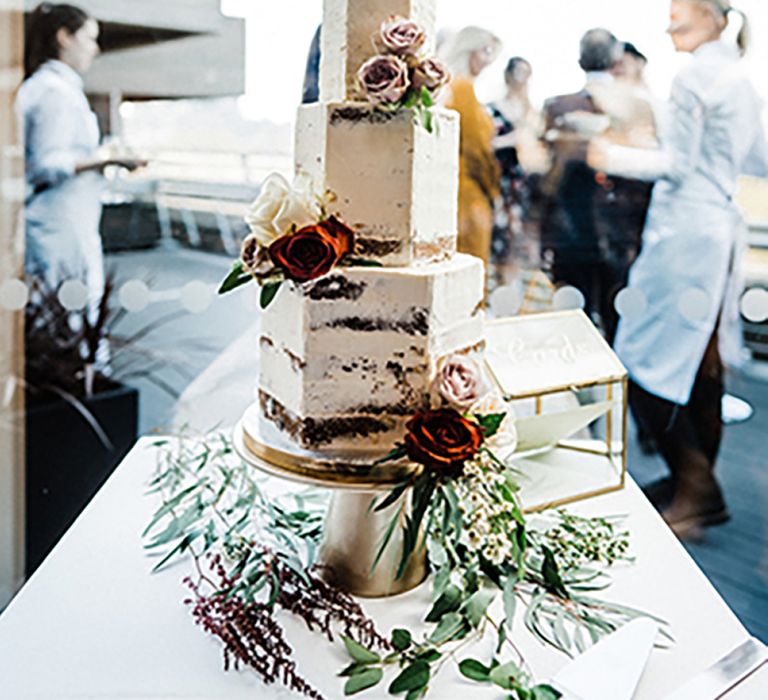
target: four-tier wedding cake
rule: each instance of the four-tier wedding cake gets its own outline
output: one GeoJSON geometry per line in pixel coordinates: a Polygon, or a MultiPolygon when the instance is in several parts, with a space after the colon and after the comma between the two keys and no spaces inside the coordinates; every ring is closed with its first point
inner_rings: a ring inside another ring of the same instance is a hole
{"type": "Polygon", "coordinates": [[[428,58],[435,24],[435,0],[325,0],[321,37],[320,102],[299,107],[295,144],[296,172],[325,197],[324,216],[355,233],[349,262],[305,282],[295,275],[281,283],[263,314],[258,387],[260,434],[280,434],[282,442],[325,456],[386,454],[403,436],[408,418],[429,407],[430,386],[440,359],[452,354],[478,352],[483,344],[484,267],[479,259],[456,253],[459,143],[459,115],[432,105],[431,93],[445,78],[437,61],[428,58]]]}

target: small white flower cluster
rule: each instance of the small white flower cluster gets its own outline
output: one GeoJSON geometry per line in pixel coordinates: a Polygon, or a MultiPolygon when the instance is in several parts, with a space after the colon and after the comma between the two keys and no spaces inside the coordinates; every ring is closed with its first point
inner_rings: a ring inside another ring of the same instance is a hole
{"type": "Polygon", "coordinates": [[[462,477],[456,480],[455,486],[462,514],[462,542],[470,549],[481,553],[491,563],[498,565],[510,558],[514,550],[513,538],[516,525],[509,501],[501,494],[507,483],[507,479],[490,457],[481,453],[477,458],[466,463],[462,477]]]}

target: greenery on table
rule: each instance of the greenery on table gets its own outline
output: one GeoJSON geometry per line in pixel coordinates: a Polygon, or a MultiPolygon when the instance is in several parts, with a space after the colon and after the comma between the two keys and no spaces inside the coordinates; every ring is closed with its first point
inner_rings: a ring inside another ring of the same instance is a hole
{"type": "MultiPolygon", "coordinates": [[[[196,574],[186,580],[193,594],[187,601],[198,624],[223,642],[225,667],[248,665],[267,683],[278,682],[313,699],[322,695],[298,673],[290,647],[275,614],[281,608],[332,640],[339,634],[351,661],[340,673],[347,696],[366,690],[388,678],[388,692],[412,700],[426,695],[433,678],[450,662],[468,679],[501,688],[514,700],[548,700],[558,696],[548,685],[536,685],[513,639],[517,606],[524,606],[523,623],[537,638],[572,656],[642,612],[595,598],[593,593],[609,584],[606,568],[627,558],[628,538],[613,519],[585,519],[560,511],[526,519],[518,507],[515,474],[486,451],[465,464],[461,474],[449,477],[422,472],[410,486],[416,511],[422,502],[421,517],[408,516],[413,551],[426,546],[432,577],[432,606],[425,614],[423,631],[396,629],[385,639],[352,597],[324,583],[316,563],[327,499],[313,491],[281,498],[266,495],[252,469],[236,457],[228,440],[222,436],[157,442],[159,466],[149,492],[161,496],[163,502],[144,532],[147,549],[158,557],[157,571],[181,555],[190,554],[196,574]],[[490,632],[496,637],[491,658],[477,659],[466,655],[465,648],[490,632]]],[[[399,515],[410,490],[403,483],[377,505],[393,506],[399,515]]]]}

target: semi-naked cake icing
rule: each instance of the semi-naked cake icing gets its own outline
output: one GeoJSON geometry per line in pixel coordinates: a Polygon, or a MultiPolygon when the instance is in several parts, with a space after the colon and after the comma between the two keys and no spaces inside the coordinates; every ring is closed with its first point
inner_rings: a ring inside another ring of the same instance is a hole
{"type": "Polygon", "coordinates": [[[324,0],[319,103],[299,108],[296,136],[296,171],[309,176],[318,190],[330,193],[330,212],[355,231],[355,255],[379,263],[382,267],[337,267],[324,276],[306,283],[285,282],[263,316],[260,346],[259,417],[264,434],[278,432],[285,443],[321,455],[385,454],[404,436],[406,423],[413,414],[429,408],[430,387],[439,361],[450,354],[478,352],[483,346],[482,309],[484,293],[484,268],[480,259],[456,253],[459,123],[456,113],[435,108],[431,132],[418,122],[411,110],[384,111],[362,100],[355,79],[359,67],[376,52],[371,38],[384,20],[393,15],[417,20],[430,38],[434,36],[435,0],[324,0]]]}
{"type": "Polygon", "coordinates": [[[312,283],[293,286],[280,293],[262,322],[260,399],[263,415],[303,447],[312,449],[363,450],[390,449],[403,432],[405,422],[412,414],[429,408],[429,389],[438,358],[457,352],[478,351],[482,336],[483,264],[474,257],[458,255],[443,263],[414,268],[342,268],[312,283]]]}
{"type": "Polygon", "coordinates": [[[335,199],[333,206],[339,217],[355,230],[356,254],[392,266],[403,266],[447,259],[455,253],[458,192],[459,121],[457,112],[435,109],[435,128],[431,134],[415,121],[410,109],[394,113],[373,109],[369,104],[330,102],[301,106],[298,113],[295,151],[297,169],[310,175],[320,190],[332,192],[335,199]]]}

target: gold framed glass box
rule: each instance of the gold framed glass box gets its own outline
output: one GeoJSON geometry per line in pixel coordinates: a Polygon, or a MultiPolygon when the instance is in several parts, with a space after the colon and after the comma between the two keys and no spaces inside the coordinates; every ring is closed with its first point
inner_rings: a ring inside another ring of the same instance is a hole
{"type": "Polygon", "coordinates": [[[489,321],[486,326],[486,362],[491,375],[515,413],[518,438],[516,449],[505,457],[519,472],[522,504],[526,511],[537,511],[600,495],[623,488],[626,475],[627,371],[583,311],[563,311],[489,321]]]}

